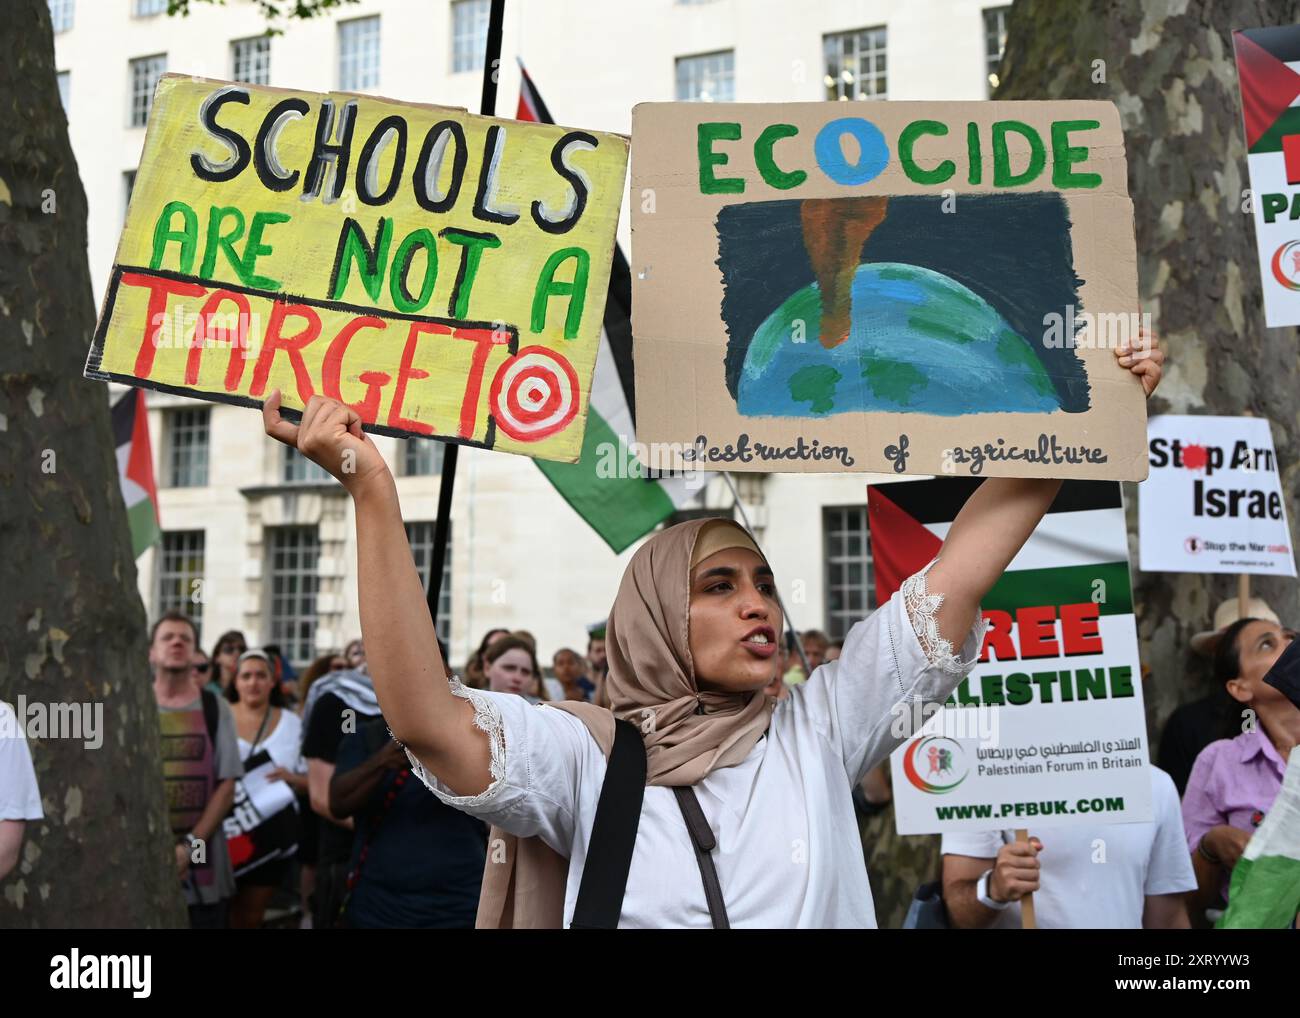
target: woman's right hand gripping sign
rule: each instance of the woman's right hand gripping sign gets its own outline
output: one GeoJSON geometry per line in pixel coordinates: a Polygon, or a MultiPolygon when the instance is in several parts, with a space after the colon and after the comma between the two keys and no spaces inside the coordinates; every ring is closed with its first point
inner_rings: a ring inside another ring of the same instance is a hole
{"type": "Polygon", "coordinates": [[[275,388],[263,404],[264,429],[269,436],[293,448],[320,466],[341,482],[354,498],[377,482],[391,478],[386,462],[370,438],[362,429],[362,419],[357,412],[339,401],[316,395],[312,396],[304,410],[299,425],[286,420],[280,414],[281,392],[275,388]]]}

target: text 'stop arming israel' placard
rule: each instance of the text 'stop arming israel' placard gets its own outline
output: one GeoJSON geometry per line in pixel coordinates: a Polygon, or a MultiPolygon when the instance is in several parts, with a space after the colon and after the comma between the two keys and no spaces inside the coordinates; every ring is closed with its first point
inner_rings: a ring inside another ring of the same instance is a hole
{"type": "MultiPolygon", "coordinates": [[[[1042,521],[980,605],[989,626],[978,661],[941,710],[931,716],[894,718],[900,736],[916,732],[890,758],[897,828],[902,834],[1139,822],[1152,819],[1149,756],[1123,506],[1118,482],[1067,481],[1042,521]]],[[[883,603],[906,578],[935,558],[955,516],[977,483],[968,479],[936,480],[869,486],[868,509],[878,603],[883,603]]]]}
{"type": "Polygon", "coordinates": [[[1140,568],[1144,571],[1255,574],[1296,576],[1294,552],[1285,506],[1281,472],[1267,418],[1206,415],[1158,415],[1147,422],[1151,475],[1139,490],[1140,568]]]}
{"type": "Polygon", "coordinates": [[[278,386],[291,412],[319,393],[351,404],[373,432],[449,440],[552,460],[575,461],[580,453],[626,167],[627,141],[623,136],[474,116],[465,111],[347,94],[317,94],[167,75],[158,84],[134,190],[86,371],[87,376],[223,402],[257,407],[278,386]]]}
{"type": "Polygon", "coordinates": [[[892,471],[915,474],[1058,476],[1140,480],[1147,474],[1141,432],[1145,409],[1141,383],[1116,363],[1112,348],[1137,339],[1140,326],[1133,219],[1118,112],[1108,101],[946,103],[642,104],[633,109],[632,264],[638,438],[677,451],[679,460],[712,469],[770,471],[892,471]]]}

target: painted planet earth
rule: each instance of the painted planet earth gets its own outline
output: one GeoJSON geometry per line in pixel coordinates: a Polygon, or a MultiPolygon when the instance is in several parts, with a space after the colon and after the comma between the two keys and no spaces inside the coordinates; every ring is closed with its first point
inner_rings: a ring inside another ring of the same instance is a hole
{"type": "Polygon", "coordinates": [[[945,415],[979,412],[1046,412],[1060,408],[1059,396],[1030,344],[984,299],[949,277],[926,268],[900,263],[873,263],[858,267],[851,288],[851,325],[847,340],[826,350],[818,340],[822,299],[816,282],[792,294],[757,328],[743,364],[738,393],[738,409],[743,415],[813,417],[852,411],[912,412],[945,415]]]}

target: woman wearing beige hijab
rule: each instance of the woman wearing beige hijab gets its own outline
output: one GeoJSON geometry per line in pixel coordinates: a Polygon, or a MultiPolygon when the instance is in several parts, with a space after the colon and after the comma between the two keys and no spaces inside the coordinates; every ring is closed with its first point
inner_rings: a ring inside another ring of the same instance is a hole
{"type": "MultiPolygon", "coordinates": [[[[717,843],[712,855],[731,927],[874,927],[875,917],[850,795],[853,785],[901,741],[918,704],[944,701],[978,654],[983,628],[977,605],[1022,546],[1056,495],[1059,481],[995,478],[980,487],[953,523],[938,559],[850,632],[839,660],[825,664],[779,704],[762,691],[775,677],[782,620],[771,569],[746,533],[730,521],[693,521],[656,534],[632,556],[613,607],[607,633],[609,710],[576,702],[530,705],[522,698],[466,688],[446,672],[404,532],[395,483],[353,409],[334,401],[313,396],[299,426],[280,419],[278,391],[264,407],[267,434],[295,447],[339,478],[356,505],[361,621],[377,695],[395,736],[406,745],[415,771],[442,800],[496,826],[485,875],[479,925],[569,925],[582,875],[616,717],[635,723],[643,738],[647,762],[646,786],[618,924],[622,927],[707,927],[714,924],[675,786],[691,787],[717,843]]],[[[1150,393],[1159,377],[1162,355],[1156,350],[1125,360],[1150,393]]]]}

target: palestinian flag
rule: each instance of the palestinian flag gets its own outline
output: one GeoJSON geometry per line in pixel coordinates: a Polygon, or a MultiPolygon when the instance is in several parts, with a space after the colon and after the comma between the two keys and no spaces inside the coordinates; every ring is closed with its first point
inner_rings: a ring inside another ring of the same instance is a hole
{"type": "Polygon", "coordinates": [[[111,414],[119,481],[129,520],[134,557],[138,557],[144,550],[158,541],[161,535],[157,506],[157,497],[144,393],[141,389],[129,388],[112,407],[111,414]]]}
{"type": "MultiPolygon", "coordinates": [[[[694,498],[681,477],[647,477],[632,452],[636,438],[631,326],[630,321],[631,287],[629,264],[616,242],[614,249],[600,347],[594,372],[583,448],[579,462],[567,464],[533,460],[560,494],[615,552],[620,552],[694,498]]],[[[523,121],[551,124],[555,122],[521,62],[521,86],[516,118],[523,121]]]]}
{"type": "Polygon", "coordinates": [[[1285,159],[1288,183],[1300,183],[1300,26],[1234,31],[1233,36],[1248,153],[1283,152],[1285,159]]]}
{"type": "Polygon", "coordinates": [[[1276,327],[1300,324],[1300,242],[1295,235],[1296,216],[1300,214],[1300,93],[1300,25],[1235,31],[1233,37],[1239,80],[1257,246],[1267,326],[1276,327]]]}
{"type": "MultiPolygon", "coordinates": [[[[1035,531],[981,604],[983,609],[1013,613],[1023,605],[1099,603],[1101,618],[1133,615],[1126,528],[1118,482],[1067,481],[1035,531]]],[[[868,488],[868,514],[877,603],[883,604],[907,577],[925,567],[937,554],[957,513],[981,481],[964,478],[873,485],[868,488]]]]}
{"type": "Polygon", "coordinates": [[[1282,787],[1259,828],[1255,831],[1233,870],[1229,891],[1228,908],[1217,924],[1218,928],[1282,929],[1290,927],[1300,911],[1300,753],[1292,752],[1282,787]]]}

